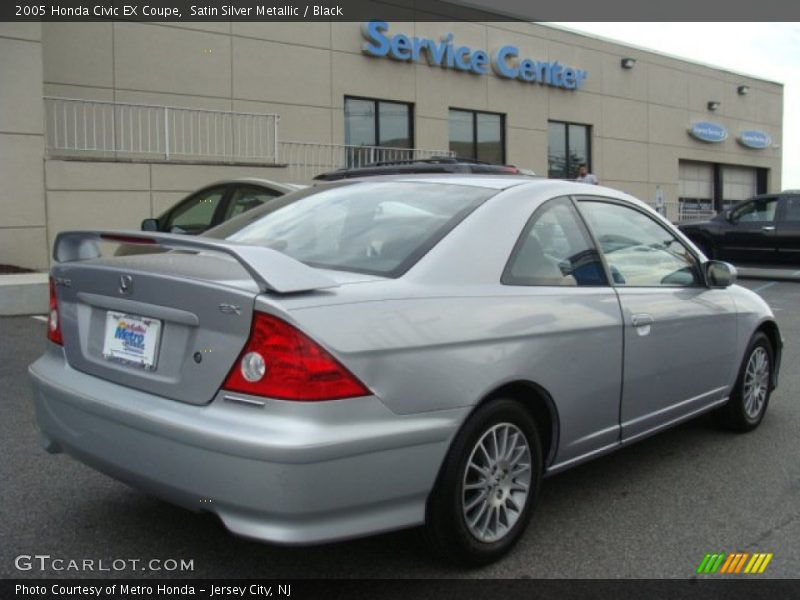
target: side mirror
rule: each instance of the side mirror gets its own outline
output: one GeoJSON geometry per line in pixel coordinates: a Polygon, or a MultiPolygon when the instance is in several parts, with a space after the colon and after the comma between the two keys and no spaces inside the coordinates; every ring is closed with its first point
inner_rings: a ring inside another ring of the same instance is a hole
{"type": "Polygon", "coordinates": [[[727,210],[726,210],[724,214],[726,221],[731,222],[729,223],[734,223],[733,212],[733,210],[729,209],[727,210]]]}
{"type": "Polygon", "coordinates": [[[154,218],[147,218],[142,221],[141,226],[141,230],[146,231],[150,231],[155,232],[159,231],[159,223],[158,219],[154,218]]]}
{"type": "Polygon", "coordinates": [[[731,264],[726,262],[711,260],[703,264],[707,283],[712,288],[726,288],[734,284],[737,278],[737,269],[731,264]]]}

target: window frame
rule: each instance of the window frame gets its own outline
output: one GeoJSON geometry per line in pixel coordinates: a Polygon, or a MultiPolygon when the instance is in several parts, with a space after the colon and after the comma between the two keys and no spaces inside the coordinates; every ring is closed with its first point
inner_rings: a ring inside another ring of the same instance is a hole
{"type": "MultiPolygon", "coordinates": [[[[389,146],[385,146],[381,143],[380,130],[380,115],[379,104],[384,103],[401,104],[407,106],[409,110],[408,121],[408,130],[409,144],[408,148],[396,147],[400,150],[405,150],[412,151],[415,147],[415,118],[414,103],[400,100],[396,100],[385,98],[379,98],[345,94],[344,99],[343,110],[346,111],[347,101],[352,100],[368,101],[373,103],[374,109],[374,117],[373,122],[376,142],[374,147],[395,147],[389,146]]],[[[345,111],[345,135],[346,137],[347,116],[345,111]]],[[[355,147],[370,147],[369,145],[355,147]]]]}
{"type": "MultiPolygon", "coordinates": [[[[472,114],[472,146],[474,158],[468,157],[463,157],[473,160],[481,160],[478,156],[478,114],[480,114],[500,117],[500,134],[501,156],[501,162],[489,164],[506,164],[506,114],[503,113],[450,106],[448,109],[448,138],[449,138],[450,115],[451,111],[458,111],[472,114]]],[[[448,139],[448,150],[450,150],[451,139],[448,139]]]]}
{"type": "Polygon", "coordinates": [[[558,124],[564,126],[565,154],[566,158],[565,169],[567,177],[563,178],[554,178],[550,176],[549,161],[549,142],[548,145],[548,173],[547,177],[550,179],[569,180],[574,180],[569,175],[570,171],[569,167],[570,163],[569,142],[569,126],[574,125],[586,128],[586,163],[588,172],[593,174],[592,163],[593,163],[592,140],[593,125],[588,123],[573,122],[554,119],[548,119],[548,136],[550,124],[558,124]]]}
{"type": "Polygon", "coordinates": [[[540,287],[548,287],[570,289],[593,289],[613,287],[613,283],[608,266],[601,252],[597,241],[579,209],[574,196],[570,195],[561,195],[547,199],[536,208],[526,222],[513,247],[506,262],[500,278],[501,285],[512,287],[523,287],[527,288],[540,287]],[[576,218],[580,231],[584,234],[592,249],[596,252],[603,270],[605,282],[597,285],[584,285],[566,286],[549,284],[523,283],[512,275],[511,270],[519,254],[524,246],[531,231],[543,213],[550,208],[551,203],[562,199],[568,202],[576,218]]]}
{"type": "Polygon", "coordinates": [[[605,268],[610,285],[615,288],[627,289],[709,289],[708,283],[700,256],[686,243],[679,231],[673,231],[642,207],[618,198],[581,194],[572,197],[584,223],[595,243],[598,252],[605,268]],[[619,284],[614,281],[611,270],[602,247],[581,208],[581,202],[595,202],[616,205],[633,210],[648,218],[665,231],[674,237],[694,260],[693,268],[698,283],[693,285],[672,284],[668,285],[639,285],[619,284]]]}

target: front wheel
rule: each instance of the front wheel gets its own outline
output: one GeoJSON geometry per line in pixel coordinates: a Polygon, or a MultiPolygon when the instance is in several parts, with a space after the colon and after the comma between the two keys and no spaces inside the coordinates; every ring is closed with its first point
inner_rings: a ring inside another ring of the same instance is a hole
{"type": "Polygon", "coordinates": [[[740,432],[746,432],[755,429],[763,419],[769,402],[774,365],[772,346],[767,336],[762,332],[757,332],[750,341],[734,388],[728,403],[719,409],[716,414],[719,421],[725,428],[740,432]]]}
{"type": "Polygon", "coordinates": [[[540,486],[542,470],[542,453],[536,425],[531,416],[518,402],[510,399],[497,399],[479,408],[470,418],[456,437],[446,459],[434,490],[429,499],[426,518],[426,532],[435,550],[442,556],[460,563],[475,566],[492,562],[510,550],[522,534],[530,518],[540,486]]]}

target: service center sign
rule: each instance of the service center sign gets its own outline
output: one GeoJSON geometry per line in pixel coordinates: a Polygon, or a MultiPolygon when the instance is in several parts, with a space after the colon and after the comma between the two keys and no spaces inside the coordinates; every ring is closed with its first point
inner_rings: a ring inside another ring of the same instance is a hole
{"type": "Polygon", "coordinates": [[[480,75],[486,75],[490,68],[500,77],[530,83],[535,83],[570,90],[578,90],[588,75],[585,70],[560,65],[557,61],[538,61],[528,58],[520,58],[520,52],[516,46],[506,45],[490,53],[484,50],[455,45],[453,33],[448,34],[439,41],[431,39],[407,36],[401,33],[388,35],[389,23],[382,21],[370,21],[362,25],[362,32],[367,41],[362,46],[362,51],[369,56],[378,57],[389,57],[397,61],[414,62],[426,62],[430,65],[480,75]]]}

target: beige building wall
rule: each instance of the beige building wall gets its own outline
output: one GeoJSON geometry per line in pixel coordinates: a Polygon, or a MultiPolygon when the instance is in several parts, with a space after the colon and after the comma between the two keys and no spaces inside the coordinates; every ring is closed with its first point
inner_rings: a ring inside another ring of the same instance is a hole
{"type": "MultiPolygon", "coordinates": [[[[498,78],[494,73],[482,76],[363,55],[361,23],[172,23],[45,23],[40,26],[43,66],[30,58],[40,46],[37,28],[24,42],[20,33],[0,40],[35,63],[30,70],[2,74],[0,80],[29,81],[27,96],[0,85],[0,93],[12,94],[10,107],[25,105],[26,118],[15,125],[20,156],[41,156],[41,101],[30,98],[43,80],[45,95],[279,114],[281,140],[340,144],[344,142],[344,98],[347,94],[414,103],[415,144],[418,148],[448,149],[448,108],[453,107],[505,113],[507,162],[547,175],[547,120],[561,120],[592,125],[592,168],[603,184],[627,191],[653,204],[659,185],[673,210],[678,200],[678,160],[695,160],[768,168],[770,191],[780,190],[781,131],[783,91],[780,85],[537,24],[413,22],[391,24],[390,32],[434,38],[453,32],[457,43],[490,51],[504,44],[518,45],[521,57],[552,60],[590,71],[583,89],[573,92],[498,78]],[[686,130],[692,120],[710,120],[724,125],[731,135],[722,143],[710,144],[691,139],[686,130]],[[770,134],[776,147],[760,150],[745,149],[734,140],[740,129],[760,129],[770,134]],[[621,57],[635,58],[635,68],[626,71],[619,66],[621,57]],[[712,113],[705,107],[709,99],[722,102],[719,110],[712,113]],[[751,92],[743,97],[735,91],[738,85],[749,85],[751,92]]],[[[46,221],[48,243],[59,230],[76,226],[137,227],[142,217],[156,214],[180,197],[212,180],[246,174],[286,181],[287,170],[262,168],[61,161],[48,161],[45,176],[28,182],[33,203],[22,208],[15,199],[16,228],[34,228],[26,233],[43,236],[46,221]],[[46,206],[41,202],[43,179],[46,183],[46,206]]],[[[24,244],[32,249],[29,264],[41,264],[43,239],[24,244]]],[[[11,113],[12,108],[0,108],[0,117],[11,113]]]]}
{"type": "Polygon", "coordinates": [[[35,269],[47,267],[46,212],[43,173],[44,140],[43,135],[41,26],[37,23],[0,23],[0,115],[0,264],[35,269]]]}

